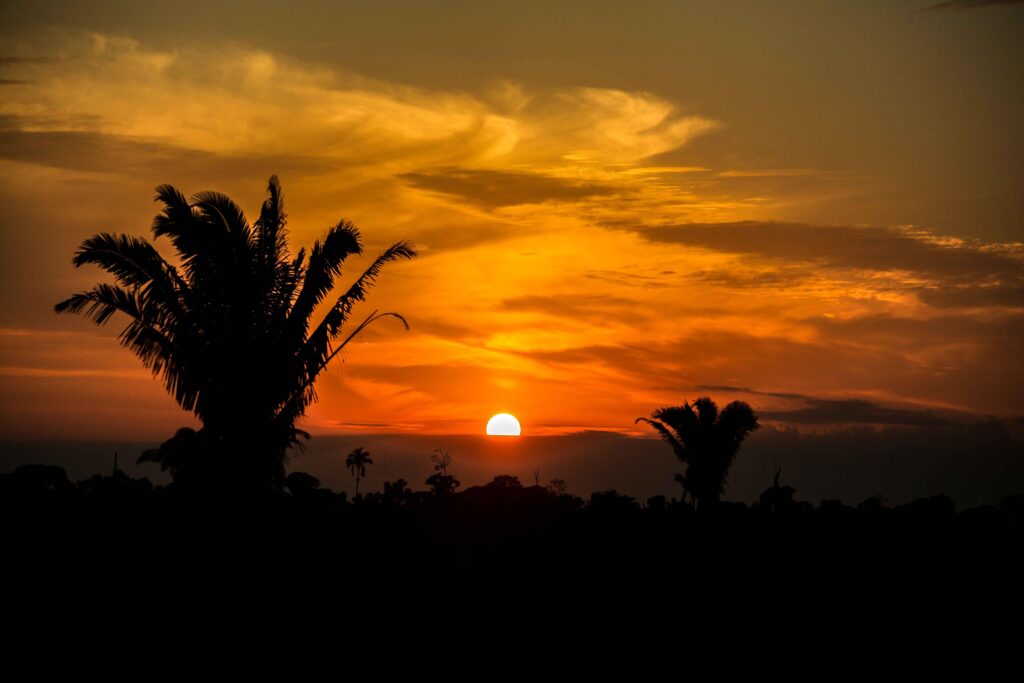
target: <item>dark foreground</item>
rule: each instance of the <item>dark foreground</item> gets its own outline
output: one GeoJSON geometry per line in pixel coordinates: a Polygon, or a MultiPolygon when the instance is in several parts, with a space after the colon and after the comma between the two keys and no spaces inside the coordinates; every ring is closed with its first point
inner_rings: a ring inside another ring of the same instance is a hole
{"type": "Polygon", "coordinates": [[[753,506],[728,502],[697,512],[679,501],[656,497],[642,503],[613,491],[594,493],[588,501],[538,486],[523,486],[513,477],[499,477],[487,485],[443,495],[409,490],[401,480],[353,500],[320,487],[309,475],[292,474],[281,492],[258,498],[186,495],[173,485],[158,488],[120,473],[72,484],[58,467],[25,466],[0,478],[7,572],[23,579],[59,577],[60,586],[94,586],[146,576],[163,585],[197,582],[279,580],[282,575],[313,583],[323,579],[352,587],[398,577],[397,587],[451,586],[460,582],[481,582],[498,591],[525,585],[559,591],[594,590],[621,597],[656,589],[697,596],[701,585],[730,584],[766,592],[814,586],[834,593],[879,590],[938,590],[947,596],[964,591],[1021,591],[1021,552],[1024,524],[1024,495],[1007,498],[996,505],[957,512],[953,500],[940,495],[889,509],[874,498],[853,506],[830,500],[815,506],[795,500],[792,488],[770,487],[753,506]]]}
{"type": "Polygon", "coordinates": [[[714,649],[740,641],[759,642],[783,661],[797,661],[811,653],[848,650],[829,665],[834,669],[863,656],[866,642],[915,660],[906,639],[925,641],[930,662],[947,650],[937,638],[955,642],[972,633],[994,652],[1016,652],[1024,586],[1021,558],[1024,495],[1005,499],[999,505],[957,512],[953,500],[941,495],[890,509],[872,499],[851,507],[832,500],[816,506],[796,501],[792,489],[774,485],[754,505],[727,502],[703,511],[658,496],[642,503],[610,490],[585,500],[506,477],[456,493],[410,492],[401,480],[354,500],[318,487],[310,476],[291,474],[283,491],[257,498],[219,495],[198,496],[118,474],[71,484],[57,467],[29,466],[0,477],[5,615],[12,631],[30,642],[91,643],[89,653],[106,652],[128,637],[169,647],[168,652],[206,648],[220,652],[223,643],[241,638],[240,663],[264,662],[283,634],[340,629],[354,634],[323,645],[325,652],[366,652],[369,645],[390,653],[373,659],[376,667],[415,648],[471,651],[486,646],[503,658],[539,651],[565,654],[568,642],[581,649],[580,659],[598,667],[618,655],[639,666],[638,653],[721,659],[714,649]]]}

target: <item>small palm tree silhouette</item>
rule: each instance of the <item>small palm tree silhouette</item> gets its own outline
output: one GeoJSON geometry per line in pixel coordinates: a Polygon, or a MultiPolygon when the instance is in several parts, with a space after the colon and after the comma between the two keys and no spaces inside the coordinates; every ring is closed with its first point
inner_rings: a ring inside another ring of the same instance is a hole
{"type": "MultiPolygon", "coordinates": [[[[387,315],[406,321],[396,313],[374,311],[350,330],[342,330],[356,304],[363,301],[385,263],[417,255],[411,245],[403,240],[389,247],[333,301],[319,322],[312,319],[334,287],[347,257],[363,253],[361,234],[349,221],[341,220],[307,251],[302,248],[294,257],[289,253],[281,186],[274,175],[257,221],[250,225],[241,208],[222,193],[202,192],[188,200],[169,184],[158,187],[156,199],[164,206],[151,225],[154,238],[167,237],[177,252],[179,267],[169,264],[147,240],[123,234],[100,233],[83,241],[72,262],[76,265],[95,264],[112,274],[117,284],[101,284],[56,304],[56,312],[82,313],[101,326],[118,312],[130,320],[119,337],[163,383],[179,404],[203,421],[198,436],[203,456],[188,466],[203,481],[263,490],[282,482],[287,448],[310,436],[296,427],[296,421],[316,399],[314,380],[358,332],[387,315]]],[[[183,462],[178,445],[195,439],[178,434],[175,446],[146,455],[155,460],[165,454],[183,462]]]]}
{"type": "Polygon", "coordinates": [[[367,464],[372,466],[373,462],[368,453],[364,448],[360,447],[353,450],[346,458],[346,465],[356,480],[355,495],[359,497],[359,485],[361,478],[365,477],[367,464]]]}
{"type": "Polygon", "coordinates": [[[682,406],[663,407],[653,412],[650,418],[636,418],[636,423],[644,422],[652,426],[672,448],[677,458],[688,466],[685,475],[676,475],[684,490],[684,501],[688,494],[695,509],[702,509],[717,503],[723,493],[729,469],[743,441],[749,433],[759,428],[757,417],[749,405],[740,401],[731,402],[720,413],[712,398],[703,397],[696,400],[692,406],[687,402],[682,406]]]}

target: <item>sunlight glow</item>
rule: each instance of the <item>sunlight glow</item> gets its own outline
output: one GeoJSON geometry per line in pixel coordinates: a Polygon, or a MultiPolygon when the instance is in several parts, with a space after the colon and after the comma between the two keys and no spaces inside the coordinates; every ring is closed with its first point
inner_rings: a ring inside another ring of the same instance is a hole
{"type": "Polygon", "coordinates": [[[486,434],[490,436],[520,436],[521,432],[521,427],[519,422],[515,416],[507,413],[499,413],[490,418],[486,427],[486,434]]]}

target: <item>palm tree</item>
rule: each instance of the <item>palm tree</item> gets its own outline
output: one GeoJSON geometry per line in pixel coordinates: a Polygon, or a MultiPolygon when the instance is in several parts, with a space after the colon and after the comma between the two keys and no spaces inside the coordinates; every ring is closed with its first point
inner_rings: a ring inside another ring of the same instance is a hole
{"type": "Polygon", "coordinates": [[[360,447],[353,450],[346,458],[346,464],[356,481],[355,496],[359,497],[359,484],[362,477],[365,477],[367,464],[372,466],[373,462],[368,453],[364,448],[360,447]]]}
{"type": "Polygon", "coordinates": [[[156,199],[164,206],[151,225],[154,238],[167,237],[177,253],[178,267],[168,263],[148,240],[123,234],[100,233],[84,240],[73,260],[75,267],[94,263],[113,275],[117,284],[101,284],[56,304],[56,312],[82,313],[101,326],[118,312],[129,318],[119,338],[158,377],[180,405],[201,419],[202,457],[196,465],[204,482],[263,490],[281,483],[287,448],[310,436],[296,427],[296,421],[317,398],[313,384],[321,372],[359,332],[382,317],[394,317],[409,327],[398,313],[373,311],[350,330],[342,330],[356,304],[363,301],[385,263],[417,255],[405,240],[391,245],[330,304],[318,322],[313,317],[332,291],[347,257],[363,253],[360,231],[342,219],[307,251],[289,254],[281,186],[274,175],[257,221],[250,225],[240,207],[222,193],[202,192],[188,200],[170,185],[158,186],[156,199]]]}
{"type": "Polygon", "coordinates": [[[650,418],[636,418],[636,423],[644,422],[652,426],[672,448],[677,458],[688,466],[685,475],[677,475],[675,479],[683,485],[685,500],[688,494],[695,509],[703,509],[718,502],[723,492],[729,468],[736,456],[742,442],[749,433],[759,428],[757,417],[749,405],[740,401],[731,402],[720,413],[712,398],[703,397],[696,400],[692,407],[688,402],[681,406],[663,407],[653,412],[650,418]]]}

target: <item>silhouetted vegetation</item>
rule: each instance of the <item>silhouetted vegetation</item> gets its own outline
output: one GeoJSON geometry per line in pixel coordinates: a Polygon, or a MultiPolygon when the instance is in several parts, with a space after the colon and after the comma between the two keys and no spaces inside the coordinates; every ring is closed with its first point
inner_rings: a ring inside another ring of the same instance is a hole
{"type": "Polygon", "coordinates": [[[369,457],[369,453],[365,449],[360,447],[353,450],[346,458],[346,465],[352,475],[355,479],[355,495],[359,496],[359,486],[360,480],[366,475],[366,466],[373,464],[373,460],[369,457]]]}
{"type": "MultiPolygon", "coordinates": [[[[797,500],[794,489],[779,482],[780,474],[753,505],[722,501],[697,515],[688,501],[656,496],[643,503],[614,490],[594,492],[587,500],[565,493],[562,487],[524,486],[514,475],[499,475],[487,484],[456,492],[451,484],[438,485],[435,477],[446,478],[450,456],[441,449],[434,457],[439,470],[428,482],[431,491],[412,491],[404,479],[384,483],[382,492],[365,493],[353,500],[323,487],[318,479],[304,472],[289,473],[281,490],[248,510],[261,512],[259,518],[339,540],[354,533],[364,545],[385,556],[416,551],[444,560],[484,559],[511,554],[548,554],[566,559],[630,551],[686,556],[694,543],[806,543],[789,547],[791,552],[808,552],[868,539],[881,544],[916,543],[930,537],[962,542],[978,533],[1019,534],[1024,523],[1024,495],[1005,499],[997,505],[958,512],[950,497],[937,495],[890,508],[874,497],[854,507],[832,499],[816,504],[797,500]],[[381,541],[398,538],[409,545],[379,548],[381,541]]],[[[131,479],[121,471],[72,483],[60,466],[24,465],[0,477],[0,498],[7,519],[22,519],[26,525],[54,523],[65,529],[115,524],[121,528],[161,519],[177,527],[193,519],[205,525],[215,512],[234,515],[238,504],[224,500],[225,508],[198,501],[178,482],[155,487],[147,479],[131,479]]]]}
{"type": "Polygon", "coordinates": [[[652,426],[671,447],[679,460],[687,465],[686,473],[675,476],[684,489],[684,501],[688,496],[695,509],[704,509],[718,502],[723,493],[729,469],[744,439],[759,426],[756,415],[747,403],[739,401],[730,402],[720,413],[712,398],[703,397],[696,400],[692,407],[688,402],[681,406],[664,407],[657,410],[648,418],[637,418],[636,423],[644,422],[652,426]]]}
{"type": "Polygon", "coordinates": [[[167,237],[178,254],[179,268],[166,261],[147,240],[124,234],[99,233],[82,242],[73,260],[75,266],[96,265],[113,275],[117,284],[100,284],[56,304],[56,312],[82,313],[101,326],[119,312],[129,319],[119,338],[163,383],[183,409],[193,412],[203,423],[200,430],[183,429],[159,448],[145,453],[141,459],[160,463],[181,485],[198,489],[266,492],[283,484],[286,450],[308,436],[295,422],[316,399],[314,384],[320,373],[362,329],[387,316],[406,322],[398,313],[373,311],[350,330],[344,327],[357,303],[364,301],[385,263],[417,255],[409,242],[398,242],[387,249],[336,298],[318,322],[312,317],[331,293],[348,257],[363,253],[361,233],[349,221],[341,220],[309,251],[289,252],[281,186],[272,176],[258,220],[251,226],[240,207],[222,193],[202,192],[189,199],[169,184],[157,187],[157,198],[164,208],[151,224],[154,238],[167,237]]]}
{"type": "Polygon", "coordinates": [[[439,448],[431,455],[431,459],[434,464],[435,474],[431,475],[425,482],[430,488],[433,494],[437,496],[443,497],[451,494],[460,486],[460,482],[453,476],[449,473],[448,468],[451,463],[451,457],[448,452],[439,448]]]}
{"type": "Polygon", "coordinates": [[[585,498],[522,482],[514,475],[499,475],[488,483],[456,490],[439,470],[430,490],[413,490],[400,478],[351,499],[302,472],[290,472],[281,491],[259,498],[193,496],[179,483],[158,486],[117,473],[72,484],[60,469],[35,466],[0,475],[0,509],[5,529],[6,573],[11,591],[23,593],[32,585],[66,601],[101,586],[118,596],[174,595],[183,590],[218,601],[225,590],[244,591],[246,601],[262,601],[273,581],[287,583],[280,605],[291,614],[299,599],[312,608],[333,591],[358,624],[363,613],[380,618],[412,618],[402,607],[418,595],[432,604],[424,615],[451,614],[478,603],[503,616],[508,608],[543,610],[568,598],[595,610],[652,611],[688,616],[701,605],[714,616],[733,600],[770,599],[773,611],[786,610],[799,592],[822,604],[834,618],[846,618],[836,599],[907,602],[909,594],[945,611],[951,593],[968,594],[972,603],[1003,604],[1007,587],[1017,586],[1024,512],[1020,497],[957,513],[950,499],[941,495],[890,508],[876,499],[854,507],[833,500],[815,504],[799,500],[785,483],[776,481],[755,505],[725,501],[697,512],[689,502],[658,495],[644,502],[615,490],[598,491],[585,498]],[[138,584],[130,593],[117,593],[124,576],[138,584]]]}

